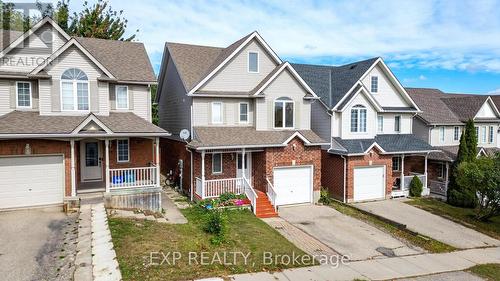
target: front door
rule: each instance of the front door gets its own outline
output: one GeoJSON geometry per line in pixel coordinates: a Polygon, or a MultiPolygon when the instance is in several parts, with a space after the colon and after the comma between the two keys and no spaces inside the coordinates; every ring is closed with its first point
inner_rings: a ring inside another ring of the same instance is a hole
{"type": "Polygon", "coordinates": [[[102,155],[100,147],[99,142],[95,140],[90,141],[82,141],[80,146],[81,170],[81,175],[82,181],[97,181],[102,180],[102,169],[101,165],[102,155]]]}
{"type": "Polygon", "coordinates": [[[237,178],[242,178],[244,174],[246,176],[245,177],[251,185],[251,153],[246,153],[245,156],[245,160],[243,161],[242,153],[237,153],[237,178]]]}

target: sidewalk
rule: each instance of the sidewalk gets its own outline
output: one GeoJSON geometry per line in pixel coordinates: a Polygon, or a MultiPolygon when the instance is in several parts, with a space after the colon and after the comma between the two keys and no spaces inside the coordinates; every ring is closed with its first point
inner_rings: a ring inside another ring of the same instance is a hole
{"type": "Polygon", "coordinates": [[[272,273],[265,272],[245,274],[230,276],[230,280],[243,281],[275,281],[284,280],[288,281],[301,280],[317,281],[346,280],[362,279],[377,280],[383,280],[428,275],[437,273],[463,270],[478,264],[495,263],[500,263],[500,246],[495,248],[473,249],[440,254],[427,254],[352,262],[336,268],[328,265],[289,269],[280,272],[272,273]]]}

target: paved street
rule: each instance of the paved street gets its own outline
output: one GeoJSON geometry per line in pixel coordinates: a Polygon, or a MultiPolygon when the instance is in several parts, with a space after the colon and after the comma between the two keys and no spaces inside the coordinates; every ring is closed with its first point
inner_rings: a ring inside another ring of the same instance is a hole
{"type": "Polygon", "coordinates": [[[76,234],[76,214],[68,216],[62,212],[61,207],[54,207],[15,211],[0,212],[0,275],[2,280],[10,281],[37,280],[69,280],[72,276],[74,268],[72,264],[74,259],[76,234]]]}
{"type": "Polygon", "coordinates": [[[317,239],[342,255],[346,255],[352,260],[363,260],[375,258],[384,258],[383,254],[378,251],[381,247],[391,249],[396,256],[410,255],[423,253],[423,250],[405,244],[401,241],[382,231],[364,222],[343,214],[332,208],[324,206],[312,205],[301,205],[303,206],[284,207],[280,208],[279,213],[281,217],[300,229],[317,239]]]}
{"type": "Polygon", "coordinates": [[[420,209],[409,205],[397,200],[385,200],[362,203],[356,203],[355,206],[362,209],[405,225],[411,230],[422,234],[455,247],[463,249],[490,246],[500,246],[500,241],[497,240],[471,229],[420,209]]]}

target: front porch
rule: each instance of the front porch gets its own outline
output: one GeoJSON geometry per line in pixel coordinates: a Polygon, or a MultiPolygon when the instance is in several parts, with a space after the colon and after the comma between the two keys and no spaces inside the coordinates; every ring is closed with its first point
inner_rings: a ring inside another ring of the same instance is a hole
{"type": "Polygon", "coordinates": [[[422,196],[428,196],[430,193],[428,178],[428,153],[424,154],[401,154],[393,157],[392,166],[393,185],[391,195],[392,198],[401,197],[409,197],[410,184],[415,175],[418,177],[422,183],[423,187],[422,196]]]}

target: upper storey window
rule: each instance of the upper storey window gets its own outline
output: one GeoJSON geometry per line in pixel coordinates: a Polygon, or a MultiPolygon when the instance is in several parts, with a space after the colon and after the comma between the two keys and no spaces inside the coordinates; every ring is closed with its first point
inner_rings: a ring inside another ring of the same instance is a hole
{"type": "Polygon", "coordinates": [[[371,76],[371,92],[373,93],[377,93],[378,91],[378,76],[371,76]]]}
{"type": "Polygon", "coordinates": [[[258,57],[259,56],[258,52],[249,52],[248,55],[248,72],[253,73],[257,73],[259,72],[259,68],[258,57]]]}
{"type": "Polygon", "coordinates": [[[84,111],[89,110],[89,87],[88,78],[86,74],[81,70],[76,68],[72,68],[67,70],[62,74],[61,79],[61,98],[62,110],[66,111],[70,111],[75,110],[84,111]]]}
{"type": "Polygon", "coordinates": [[[17,96],[17,108],[31,108],[31,83],[29,82],[16,82],[17,96]]]}
{"type": "Polygon", "coordinates": [[[282,97],[275,100],[274,107],[274,128],[294,128],[294,101],[286,97],[282,97]]]}
{"type": "Polygon", "coordinates": [[[129,107],[128,87],[127,86],[119,85],[117,86],[116,87],[116,108],[119,109],[128,109],[129,107]]]}
{"type": "Polygon", "coordinates": [[[351,132],[366,132],[367,130],[367,108],[361,105],[355,105],[351,110],[351,132]]]}

